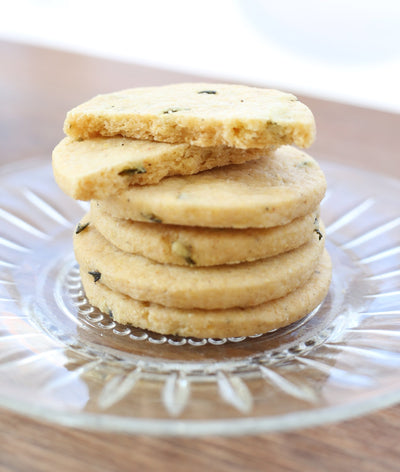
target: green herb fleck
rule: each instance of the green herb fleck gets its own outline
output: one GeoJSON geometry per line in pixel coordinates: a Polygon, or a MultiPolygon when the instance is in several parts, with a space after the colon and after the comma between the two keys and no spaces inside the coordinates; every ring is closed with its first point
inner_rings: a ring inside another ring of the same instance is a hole
{"type": "Polygon", "coordinates": [[[186,245],[179,241],[174,241],[172,244],[171,248],[173,253],[183,258],[187,264],[192,266],[196,265],[196,263],[192,257],[192,254],[191,247],[186,245]]]}
{"type": "Polygon", "coordinates": [[[93,275],[94,281],[95,283],[100,280],[101,276],[101,273],[97,271],[90,271],[87,273],[91,275],[92,277],[93,275]]]}
{"type": "Polygon", "coordinates": [[[304,160],[306,161],[299,162],[296,166],[296,167],[301,168],[307,167],[311,165],[311,161],[309,160],[304,160]]]}
{"type": "Polygon", "coordinates": [[[315,217],[314,222],[315,229],[314,230],[318,235],[320,241],[323,237],[323,235],[319,228],[319,218],[317,217],[315,217]]]}
{"type": "Polygon", "coordinates": [[[145,219],[153,223],[162,223],[162,222],[161,218],[158,217],[152,213],[144,214],[146,213],[141,213],[141,216],[145,219]]]}
{"type": "Polygon", "coordinates": [[[189,108],[182,108],[177,107],[173,108],[169,108],[163,111],[162,113],[165,114],[170,114],[175,113],[181,111],[188,111],[191,109],[189,108]]]}
{"type": "Polygon", "coordinates": [[[321,232],[317,227],[315,230],[314,228],[314,232],[316,232],[319,238],[320,241],[323,237],[323,234],[321,232]]]}
{"type": "Polygon", "coordinates": [[[83,224],[79,223],[76,228],[75,233],[76,234],[78,234],[87,228],[90,224],[90,222],[87,222],[83,224]]]}
{"type": "Polygon", "coordinates": [[[142,174],[147,172],[144,166],[140,165],[139,166],[125,169],[119,172],[118,175],[123,176],[139,174],[142,174]]]}
{"type": "Polygon", "coordinates": [[[162,113],[164,114],[168,114],[175,113],[181,110],[180,108],[170,108],[168,109],[163,111],[162,113]]]}
{"type": "Polygon", "coordinates": [[[210,94],[214,95],[218,93],[214,90],[202,90],[204,91],[199,91],[198,94],[210,94]]]}

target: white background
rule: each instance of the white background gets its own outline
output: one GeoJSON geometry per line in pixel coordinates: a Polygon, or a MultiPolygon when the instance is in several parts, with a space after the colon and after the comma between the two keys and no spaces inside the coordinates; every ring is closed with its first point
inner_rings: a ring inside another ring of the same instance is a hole
{"type": "Polygon", "coordinates": [[[0,39],[10,39],[178,70],[238,82],[246,82],[390,111],[400,112],[400,1],[396,0],[212,0],[191,1],[177,0],[162,1],[158,0],[0,0],[0,39]]]}

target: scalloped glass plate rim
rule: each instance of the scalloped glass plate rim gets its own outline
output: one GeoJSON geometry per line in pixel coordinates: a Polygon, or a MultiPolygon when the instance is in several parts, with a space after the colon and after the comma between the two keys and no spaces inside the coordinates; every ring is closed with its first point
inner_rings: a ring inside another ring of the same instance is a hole
{"type": "Polygon", "coordinates": [[[252,435],[273,432],[281,432],[295,430],[300,428],[318,426],[355,418],[394,405],[400,401],[400,384],[398,390],[361,402],[350,403],[344,406],[323,408],[305,412],[296,412],[275,417],[253,417],[234,419],[214,420],[181,420],[177,418],[165,419],[135,419],[103,414],[77,413],[71,413],[63,414],[56,410],[33,407],[23,402],[13,402],[0,395],[0,405],[19,414],[22,414],[39,421],[46,421],[52,424],[94,431],[135,434],[157,436],[188,436],[192,437],[217,435],[228,436],[252,435]]]}

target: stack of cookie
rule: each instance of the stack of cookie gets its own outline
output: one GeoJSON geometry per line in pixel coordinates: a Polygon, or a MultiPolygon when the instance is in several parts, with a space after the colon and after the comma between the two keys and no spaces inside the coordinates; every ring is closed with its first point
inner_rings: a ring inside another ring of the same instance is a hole
{"type": "Polygon", "coordinates": [[[134,89],[98,96],[70,111],[65,122],[66,136],[53,151],[53,167],[56,180],[62,189],[74,199],[91,200],[90,211],[79,224],[74,235],[74,248],[86,294],[91,303],[120,323],[132,325],[165,334],[200,337],[231,337],[258,334],[287,325],[303,317],[322,302],[328,291],[331,273],[330,260],[324,248],[323,226],[319,219],[319,205],[327,188],[324,176],[316,161],[292,145],[307,147],[314,140],[315,128],[312,113],[292,95],[273,90],[231,85],[190,83],[159,87],[134,89]]]}

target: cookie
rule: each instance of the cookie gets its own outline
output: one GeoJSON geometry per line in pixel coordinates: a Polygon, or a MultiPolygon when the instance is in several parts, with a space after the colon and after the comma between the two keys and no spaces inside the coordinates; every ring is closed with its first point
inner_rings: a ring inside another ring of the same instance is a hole
{"type": "Polygon", "coordinates": [[[129,254],[118,249],[106,240],[93,226],[89,225],[82,231],[74,235],[74,248],[77,261],[91,273],[94,279],[103,283],[111,289],[116,290],[138,300],[158,303],[162,305],[183,308],[217,309],[252,306],[283,296],[305,283],[315,269],[324,247],[324,239],[315,233],[310,241],[301,247],[286,253],[269,258],[240,264],[205,267],[185,267],[158,263],[139,255],[129,254]]]}
{"type": "Polygon", "coordinates": [[[236,85],[197,83],[182,83],[157,87],[135,88],[97,96],[69,111],[66,117],[64,128],[65,133],[72,137],[85,139],[100,136],[111,136],[120,135],[131,138],[173,143],[186,143],[202,147],[225,146],[247,149],[292,144],[302,147],[307,147],[313,142],[315,135],[315,124],[312,112],[293,95],[275,90],[236,85]]]}
{"type": "Polygon", "coordinates": [[[296,248],[304,244],[311,239],[313,233],[318,227],[318,211],[296,219],[286,225],[270,228],[226,229],[169,225],[157,225],[112,217],[102,209],[102,201],[92,204],[89,217],[90,221],[103,236],[115,246],[123,251],[141,255],[158,262],[178,265],[201,266],[207,266],[236,263],[270,257],[296,248]]]}
{"type": "Polygon", "coordinates": [[[53,152],[53,172],[57,183],[64,192],[73,198],[80,200],[101,199],[118,192],[132,185],[156,184],[163,178],[170,175],[180,175],[193,174],[219,166],[242,163],[268,154],[268,150],[252,149],[247,150],[230,148],[221,146],[213,148],[204,148],[182,144],[172,144],[151,142],[120,137],[103,138],[99,137],[88,140],[75,140],[71,138],[64,138],[55,148],[53,152]]]}
{"type": "Polygon", "coordinates": [[[283,297],[246,309],[234,308],[222,310],[203,310],[197,309],[185,310],[163,306],[156,304],[137,301],[117,291],[113,291],[100,282],[94,283],[93,278],[85,270],[81,270],[81,276],[86,295],[91,304],[97,307],[106,314],[112,315],[115,321],[124,324],[128,324],[160,333],[201,338],[216,338],[249,336],[263,333],[286,326],[304,317],[320,304],[327,295],[331,278],[331,262],[328,254],[325,250],[316,270],[305,284],[283,297]]]}
{"type": "Polygon", "coordinates": [[[270,227],[284,225],[297,218],[311,213],[318,206],[324,195],[326,188],[326,181],[322,171],[314,159],[303,152],[291,146],[283,146],[264,157],[247,163],[217,168],[194,175],[164,178],[158,185],[132,187],[102,201],[103,209],[112,216],[140,221],[188,226],[225,227],[229,228],[270,227]]]}

